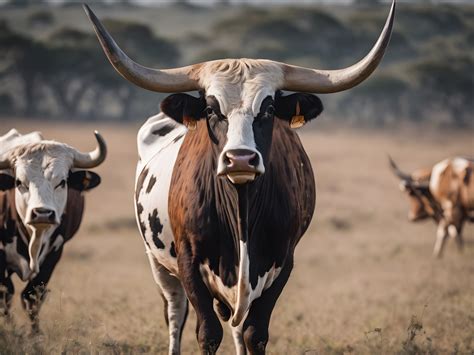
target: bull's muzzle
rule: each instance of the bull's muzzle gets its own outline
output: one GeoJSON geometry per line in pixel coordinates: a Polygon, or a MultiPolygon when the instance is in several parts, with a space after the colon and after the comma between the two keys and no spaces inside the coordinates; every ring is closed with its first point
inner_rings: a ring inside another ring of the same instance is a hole
{"type": "Polygon", "coordinates": [[[242,184],[254,181],[257,176],[263,173],[261,168],[260,159],[258,154],[249,150],[243,149],[232,149],[234,150],[229,150],[222,154],[221,159],[221,163],[219,164],[218,175],[221,176],[225,176],[234,184],[242,184]]]}
{"type": "Polygon", "coordinates": [[[47,208],[33,208],[31,211],[30,220],[29,218],[28,224],[37,226],[38,225],[52,225],[57,224],[55,211],[47,208]]]}

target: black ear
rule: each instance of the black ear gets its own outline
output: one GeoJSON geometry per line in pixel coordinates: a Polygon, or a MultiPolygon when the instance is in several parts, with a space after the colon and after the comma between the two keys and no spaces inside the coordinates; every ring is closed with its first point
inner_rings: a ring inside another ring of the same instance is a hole
{"type": "Polygon", "coordinates": [[[204,96],[202,95],[198,98],[192,96],[187,94],[179,93],[167,96],[161,103],[160,107],[162,112],[176,121],[180,123],[185,124],[190,121],[196,121],[204,117],[205,117],[204,110],[206,107],[206,102],[204,96]]]}
{"type": "Polygon", "coordinates": [[[289,122],[292,128],[297,128],[317,117],[323,110],[323,106],[321,100],[315,95],[304,93],[297,93],[285,96],[282,96],[281,92],[277,92],[275,96],[275,116],[281,119],[289,122]]]}
{"type": "Polygon", "coordinates": [[[70,172],[68,179],[68,187],[80,191],[86,191],[92,189],[96,187],[100,184],[101,180],[99,175],[91,171],[83,170],[79,170],[81,171],[70,172]]]}
{"type": "Polygon", "coordinates": [[[15,178],[7,174],[0,173],[0,191],[5,191],[11,189],[13,189],[15,186],[15,178]]]}

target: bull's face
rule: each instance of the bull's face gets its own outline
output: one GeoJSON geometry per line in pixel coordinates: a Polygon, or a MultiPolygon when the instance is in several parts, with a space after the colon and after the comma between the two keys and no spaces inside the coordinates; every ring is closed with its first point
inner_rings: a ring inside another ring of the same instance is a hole
{"type": "Polygon", "coordinates": [[[408,198],[409,202],[409,206],[408,219],[413,222],[422,220],[430,216],[427,209],[430,206],[427,206],[428,201],[424,199],[425,194],[429,192],[427,189],[418,188],[408,185],[406,182],[402,181],[400,185],[400,189],[405,192],[408,198]]]}
{"type": "Polygon", "coordinates": [[[15,159],[13,164],[16,208],[19,216],[25,225],[33,229],[41,229],[54,227],[60,223],[60,219],[64,212],[67,200],[68,187],[82,191],[90,189],[101,183],[98,175],[89,171],[80,171],[70,172],[73,165],[73,156],[70,152],[59,145],[53,145],[43,151],[33,151],[15,159]]]}
{"type": "Polygon", "coordinates": [[[95,151],[88,153],[80,153],[73,148],[64,144],[50,141],[45,141],[21,145],[8,152],[6,157],[0,158],[0,169],[8,169],[7,173],[0,173],[0,191],[15,189],[15,202],[16,212],[28,231],[29,237],[30,273],[29,278],[34,277],[39,271],[38,259],[43,239],[59,224],[64,213],[68,196],[68,189],[75,189],[81,191],[92,189],[100,183],[100,177],[95,173],[85,170],[75,170],[79,168],[89,168],[97,166],[105,159],[106,153],[105,143],[100,135],[96,131],[96,135],[99,145],[95,151]]]}
{"type": "Polygon", "coordinates": [[[161,107],[163,112],[177,121],[186,125],[191,131],[195,129],[197,120],[206,120],[209,137],[214,145],[216,156],[217,175],[226,177],[234,184],[241,184],[254,181],[258,176],[264,174],[271,146],[274,119],[280,119],[285,121],[291,126],[300,126],[318,116],[323,110],[322,104],[318,97],[308,94],[296,94],[284,96],[273,88],[253,84],[268,81],[262,79],[262,73],[258,73],[249,80],[245,80],[241,77],[233,78],[228,77],[226,82],[219,75],[220,85],[213,83],[209,85],[209,90],[198,98],[185,94],[175,94],[167,97],[162,103],[161,107]],[[237,86],[236,81],[240,82],[237,86]]]}

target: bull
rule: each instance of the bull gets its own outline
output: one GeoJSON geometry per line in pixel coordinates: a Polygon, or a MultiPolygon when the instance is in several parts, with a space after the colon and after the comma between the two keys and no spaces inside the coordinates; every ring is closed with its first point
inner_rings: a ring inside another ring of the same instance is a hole
{"type": "Polygon", "coordinates": [[[70,240],[78,230],[83,216],[84,202],[83,192],[95,188],[100,182],[100,175],[86,169],[94,168],[101,164],[106,156],[106,143],[100,134],[96,132],[97,148],[91,152],[83,153],[66,144],[42,139],[41,133],[35,132],[25,135],[21,135],[14,128],[0,139],[0,309],[5,317],[10,318],[10,308],[14,292],[14,286],[11,279],[13,274],[17,274],[21,280],[27,283],[21,294],[22,305],[30,317],[32,332],[39,332],[39,310],[46,296],[48,283],[56,266],[62,255],[64,244],[70,240]]]}
{"type": "Polygon", "coordinates": [[[400,180],[400,189],[408,195],[410,206],[408,217],[410,221],[419,221],[429,219],[434,220],[437,225],[437,235],[433,253],[434,257],[441,257],[447,237],[455,239],[459,250],[462,251],[464,243],[462,233],[464,225],[467,221],[474,222],[474,178],[472,174],[474,166],[473,160],[459,157],[454,158],[446,159],[436,164],[432,168],[419,169],[410,174],[403,172],[390,157],[390,163],[391,169],[400,180]]]}
{"type": "Polygon", "coordinates": [[[238,59],[223,59],[178,68],[159,70],[144,67],[133,61],[123,52],[87,5],[85,9],[103,49],[111,64],[124,78],[141,87],[155,92],[174,93],[161,102],[161,113],[149,119],[140,129],[138,135],[139,160],[136,173],[135,200],[136,217],[154,277],[165,303],[165,317],[169,330],[169,354],[179,354],[181,335],[187,316],[189,300],[197,314],[196,336],[202,354],[213,354],[218,350],[223,334],[221,321],[229,321],[237,353],[264,354],[269,337],[268,328],[272,311],[292,271],[295,248],[311,222],[315,206],[315,185],[312,166],[297,135],[293,130],[316,118],[324,110],[321,101],[314,93],[333,93],[352,88],[369,77],[381,60],[390,39],[394,16],[394,2],[382,33],[369,54],[356,64],[340,70],[320,70],[300,67],[270,60],[238,59]],[[184,94],[191,91],[199,91],[199,97],[184,94]],[[286,95],[281,90],[298,92],[286,95]]]}

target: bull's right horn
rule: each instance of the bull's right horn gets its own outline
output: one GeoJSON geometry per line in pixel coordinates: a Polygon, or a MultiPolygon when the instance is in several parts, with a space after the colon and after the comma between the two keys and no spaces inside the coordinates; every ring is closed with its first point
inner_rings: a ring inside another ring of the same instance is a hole
{"type": "Polygon", "coordinates": [[[105,141],[98,131],[94,132],[98,145],[94,151],[87,153],[82,153],[75,150],[74,153],[74,161],[73,166],[76,168],[83,168],[87,169],[89,168],[93,168],[101,164],[105,160],[107,153],[107,149],[105,141]]]}
{"type": "Polygon", "coordinates": [[[390,165],[392,170],[395,174],[397,176],[402,180],[404,180],[408,182],[412,182],[412,178],[410,175],[405,173],[400,170],[390,155],[388,156],[390,165]]]}
{"type": "Polygon", "coordinates": [[[102,47],[107,57],[112,65],[117,71],[121,75],[126,79],[136,85],[148,90],[167,93],[193,91],[201,89],[194,74],[199,65],[194,65],[178,68],[158,70],[144,67],[130,59],[119,47],[93,12],[85,3],[83,6],[86,13],[92,23],[97,36],[102,47]]]}
{"type": "Polygon", "coordinates": [[[284,84],[280,89],[291,91],[318,93],[333,93],[343,91],[351,88],[359,84],[369,77],[379,64],[389,43],[392,31],[395,11],[395,0],[393,0],[389,14],[384,27],[377,41],[370,52],[362,59],[354,65],[343,69],[335,70],[322,70],[302,67],[281,63],[285,76],[284,84]]]}

